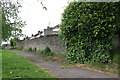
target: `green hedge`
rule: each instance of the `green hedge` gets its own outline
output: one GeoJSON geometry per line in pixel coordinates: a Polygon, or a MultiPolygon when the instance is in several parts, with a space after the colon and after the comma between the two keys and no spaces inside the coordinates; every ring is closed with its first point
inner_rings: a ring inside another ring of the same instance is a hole
{"type": "Polygon", "coordinates": [[[61,30],[61,35],[62,39],[66,45],[67,47],[67,57],[68,61],[75,63],[79,63],[94,62],[101,62],[106,63],[111,62],[110,52],[112,49],[114,44],[113,39],[118,36],[120,36],[118,33],[119,33],[120,29],[119,25],[120,19],[120,2],[101,2],[97,3],[93,2],[72,2],[71,1],[64,11],[64,13],[62,15],[62,22],[60,26],[61,30]]]}

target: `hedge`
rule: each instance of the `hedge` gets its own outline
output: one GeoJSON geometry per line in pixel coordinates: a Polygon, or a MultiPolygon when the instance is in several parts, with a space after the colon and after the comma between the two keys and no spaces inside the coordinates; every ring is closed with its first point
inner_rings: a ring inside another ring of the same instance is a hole
{"type": "Polygon", "coordinates": [[[99,62],[106,63],[111,62],[111,57],[110,52],[113,48],[114,44],[114,41],[115,37],[120,36],[119,32],[120,30],[120,24],[119,26],[120,18],[120,2],[75,2],[76,1],[69,3],[69,4],[64,11],[64,12],[62,15],[62,22],[60,26],[61,31],[61,35],[62,39],[66,45],[67,47],[67,57],[68,61],[75,63],[82,63],[95,62],[99,62]]]}

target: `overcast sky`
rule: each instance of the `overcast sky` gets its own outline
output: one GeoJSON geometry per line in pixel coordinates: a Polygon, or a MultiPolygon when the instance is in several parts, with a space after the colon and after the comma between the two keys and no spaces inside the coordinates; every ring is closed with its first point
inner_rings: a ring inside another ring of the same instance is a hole
{"type": "MultiPolygon", "coordinates": [[[[37,30],[43,31],[49,24],[50,22],[50,27],[53,27],[61,23],[61,19],[62,15],[61,15],[64,11],[65,7],[67,6],[69,1],[73,1],[71,0],[43,0],[43,4],[47,7],[47,10],[44,10],[40,2],[42,1],[40,0],[21,0],[22,9],[21,7],[20,9],[21,13],[19,13],[19,15],[24,22],[25,20],[27,25],[22,28],[22,31],[24,32],[21,32],[27,36],[31,36],[31,34],[35,34],[39,31],[37,30]]],[[[2,44],[6,43],[6,42],[2,42],[2,44]]],[[[17,0],[12,0],[13,2],[17,0]]],[[[19,38],[22,39],[23,39],[23,37],[19,38]]],[[[9,42],[9,41],[7,42],[8,44],[9,42]]]]}
{"type": "Polygon", "coordinates": [[[62,17],[61,15],[63,12],[65,8],[66,5],[67,7],[68,3],[69,0],[47,0],[43,1],[43,3],[47,8],[47,10],[45,10],[43,9],[41,3],[40,5],[40,1],[34,0],[24,0],[21,2],[22,8],[19,10],[21,11],[20,16],[24,22],[25,20],[27,25],[21,30],[23,30],[23,34],[26,34],[27,36],[31,36],[31,34],[36,34],[38,30],[44,31],[42,30],[48,27],[47,26],[49,25],[50,22],[50,27],[54,27],[56,25],[61,23],[61,17],[62,17]]]}

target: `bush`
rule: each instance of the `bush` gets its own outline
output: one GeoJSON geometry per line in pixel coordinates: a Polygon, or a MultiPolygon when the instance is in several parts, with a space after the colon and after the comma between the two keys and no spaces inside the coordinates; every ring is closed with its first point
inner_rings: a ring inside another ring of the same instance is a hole
{"type": "Polygon", "coordinates": [[[113,39],[120,34],[118,34],[120,27],[118,26],[119,24],[120,18],[119,20],[120,13],[119,15],[120,9],[120,2],[108,3],[94,3],[86,2],[88,3],[80,2],[71,2],[64,11],[63,15],[62,16],[62,22],[60,26],[61,31],[61,35],[62,39],[66,45],[67,47],[67,59],[71,62],[77,63],[96,62],[100,62],[104,63],[107,62],[111,62],[110,51],[113,47],[113,39]]]}
{"type": "Polygon", "coordinates": [[[49,52],[45,54],[48,56],[53,56],[54,54],[54,52],[49,52]]]}
{"type": "Polygon", "coordinates": [[[53,56],[54,54],[55,53],[51,51],[49,47],[46,47],[44,50],[40,51],[37,52],[47,56],[53,56]]]}
{"type": "Polygon", "coordinates": [[[31,47],[27,49],[29,50],[27,51],[33,51],[31,47]]]}
{"type": "Polygon", "coordinates": [[[19,39],[18,38],[14,38],[10,40],[10,45],[14,48],[16,48],[16,44],[19,39]]]}
{"type": "Polygon", "coordinates": [[[50,48],[48,47],[47,46],[44,50],[45,53],[51,52],[50,48]]]}
{"type": "Polygon", "coordinates": [[[38,53],[42,54],[42,51],[41,50],[37,50],[37,54],[38,53]]]}

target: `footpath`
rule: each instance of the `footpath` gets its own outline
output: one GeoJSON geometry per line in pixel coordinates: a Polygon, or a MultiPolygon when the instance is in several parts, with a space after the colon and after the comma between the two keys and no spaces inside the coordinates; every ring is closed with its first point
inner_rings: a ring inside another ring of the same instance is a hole
{"type": "MultiPolygon", "coordinates": [[[[118,77],[102,73],[89,70],[75,67],[67,68],[65,68],[63,69],[59,67],[64,66],[64,64],[58,63],[56,62],[46,61],[42,59],[38,58],[39,55],[33,52],[25,51],[11,50],[11,51],[15,52],[20,55],[25,57],[29,60],[34,63],[41,68],[46,68],[47,71],[55,76],[60,77],[58,78],[98,78],[98,79],[99,80],[99,78],[108,78],[107,80],[118,80],[120,79],[115,79],[113,78],[118,78],[118,77]]],[[[89,79],[91,80],[93,79],[89,79]]]]}

